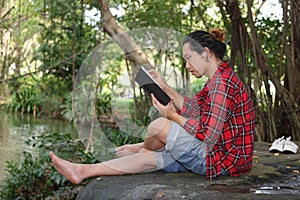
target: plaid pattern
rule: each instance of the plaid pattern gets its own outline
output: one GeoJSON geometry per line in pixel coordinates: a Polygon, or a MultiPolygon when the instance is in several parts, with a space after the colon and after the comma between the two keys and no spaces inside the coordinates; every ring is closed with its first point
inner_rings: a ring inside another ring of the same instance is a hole
{"type": "Polygon", "coordinates": [[[252,102],[246,89],[238,77],[229,66],[225,61],[216,71],[212,79],[207,82],[202,90],[191,99],[184,97],[184,104],[180,113],[189,119],[184,126],[186,130],[197,138],[206,143],[207,148],[206,165],[206,175],[208,179],[213,179],[220,175],[223,169],[232,176],[236,176],[250,171],[252,167],[252,160],[254,143],[255,127],[255,116],[252,102]]]}

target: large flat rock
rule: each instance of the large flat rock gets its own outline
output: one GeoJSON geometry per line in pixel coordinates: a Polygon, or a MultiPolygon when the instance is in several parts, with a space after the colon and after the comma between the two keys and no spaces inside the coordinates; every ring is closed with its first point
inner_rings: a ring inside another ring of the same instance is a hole
{"type": "Polygon", "coordinates": [[[151,199],[156,200],[199,199],[283,199],[300,199],[300,154],[275,154],[268,152],[270,144],[264,143],[255,143],[255,152],[252,171],[248,174],[237,177],[222,176],[212,181],[206,180],[205,177],[190,173],[177,173],[153,172],[149,173],[120,176],[106,176],[95,178],[80,191],[77,197],[78,200],[120,200],[139,200],[141,199],[146,200],[151,199]]]}

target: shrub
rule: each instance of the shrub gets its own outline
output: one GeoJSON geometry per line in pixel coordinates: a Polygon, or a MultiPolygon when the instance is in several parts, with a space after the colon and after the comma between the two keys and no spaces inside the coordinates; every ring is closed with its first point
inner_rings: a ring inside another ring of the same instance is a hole
{"type": "MultiPolygon", "coordinates": [[[[31,146],[36,149],[38,153],[38,157],[34,157],[31,152],[23,152],[24,157],[21,163],[19,164],[15,162],[7,162],[8,177],[5,181],[5,185],[3,189],[0,193],[0,199],[45,199],[54,196],[60,195],[58,191],[62,191],[62,188],[66,188],[75,187],[64,177],[54,170],[49,157],[49,149],[69,160],[82,163],[93,163],[98,162],[91,153],[85,153],[83,144],[78,140],[73,140],[70,134],[64,134],[54,133],[52,134],[47,134],[34,136],[27,141],[26,144],[31,146]]],[[[67,199],[73,199],[77,196],[70,193],[67,199]]]]}
{"type": "Polygon", "coordinates": [[[41,99],[43,99],[43,98],[38,90],[38,89],[31,87],[22,87],[16,92],[12,94],[10,102],[6,105],[6,109],[10,111],[25,113],[25,112],[30,113],[32,113],[34,110],[39,108],[41,99]]]}

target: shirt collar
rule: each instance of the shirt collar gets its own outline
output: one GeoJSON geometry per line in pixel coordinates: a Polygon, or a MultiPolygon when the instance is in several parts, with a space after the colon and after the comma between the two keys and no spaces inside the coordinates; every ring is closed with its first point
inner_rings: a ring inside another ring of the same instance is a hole
{"type": "Polygon", "coordinates": [[[229,63],[226,61],[224,61],[217,69],[214,73],[212,78],[207,80],[206,84],[209,84],[212,80],[216,79],[217,76],[224,71],[229,68],[229,63]]]}

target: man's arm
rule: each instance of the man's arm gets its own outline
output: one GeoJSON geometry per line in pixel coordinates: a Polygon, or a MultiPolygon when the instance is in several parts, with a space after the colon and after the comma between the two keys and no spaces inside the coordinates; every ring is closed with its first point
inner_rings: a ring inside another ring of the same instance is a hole
{"type": "Polygon", "coordinates": [[[175,106],[178,110],[181,110],[184,101],[184,97],[180,94],[174,89],[166,83],[166,82],[160,74],[160,73],[153,69],[147,71],[149,72],[149,73],[152,77],[160,86],[173,100],[173,102],[175,106]]]}

